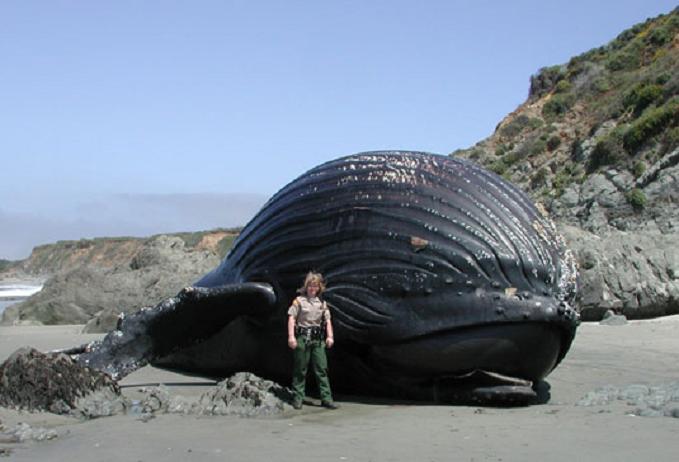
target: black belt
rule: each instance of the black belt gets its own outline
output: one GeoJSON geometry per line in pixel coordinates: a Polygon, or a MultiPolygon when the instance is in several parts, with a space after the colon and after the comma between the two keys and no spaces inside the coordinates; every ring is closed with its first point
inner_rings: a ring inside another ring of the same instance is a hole
{"type": "Polygon", "coordinates": [[[320,326],[313,326],[309,327],[295,326],[295,336],[303,337],[308,340],[321,340],[325,339],[325,330],[320,326]]]}

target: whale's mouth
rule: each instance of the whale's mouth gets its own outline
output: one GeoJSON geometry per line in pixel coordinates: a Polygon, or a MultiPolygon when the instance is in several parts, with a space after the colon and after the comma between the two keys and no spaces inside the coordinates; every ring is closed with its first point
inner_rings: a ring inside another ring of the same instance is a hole
{"type": "Polygon", "coordinates": [[[481,370],[532,381],[537,381],[545,377],[556,365],[561,358],[563,350],[569,348],[564,343],[570,344],[570,339],[559,326],[543,322],[527,322],[523,323],[496,324],[472,326],[437,332],[395,344],[373,346],[371,359],[388,370],[397,370],[402,374],[413,377],[427,378],[439,378],[464,375],[477,370],[481,370]]]}

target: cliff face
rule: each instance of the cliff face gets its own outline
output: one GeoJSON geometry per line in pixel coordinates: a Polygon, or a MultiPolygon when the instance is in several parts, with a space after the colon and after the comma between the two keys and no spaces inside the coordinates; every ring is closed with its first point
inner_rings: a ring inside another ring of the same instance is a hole
{"type": "Polygon", "coordinates": [[[492,135],[471,148],[457,151],[452,154],[474,160],[517,184],[545,207],[557,221],[578,256],[582,276],[583,296],[580,302],[584,319],[598,319],[606,309],[614,309],[634,318],[679,313],[679,232],[679,8],[670,13],[637,25],[622,33],[610,43],[573,58],[566,64],[545,68],[532,78],[528,100],[501,121],[492,135]]]}
{"type": "MultiPolygon", "coordinates": [[[[102,268],[116,268],[127,264],[150,242],[154,240],[159,236],[153,236],[149,238],[117,237],[88,239],[83,239],[76,241],[59,241],[53,244],[40,245],[34,248],[30,256],[24,260],[13,262],[1,261],[5,263],[0,268],[0,278],[14,276],[42,277],[47,278],[54,275],[68,272],[80,267],[87,266],[102,268]]],[[[238,233],[236,229],[220,229],[191,233],[176,233],[166,235],[181,239],[183,248],[187,251],[207,251],[221,257],[225,255],[238,233]]]]}
{"type": "Polygon", "coordinates": [[[133,312],[144,306],[153,305],[176,293],[216,266],[237,235],[236,231],[219,230],[205,232],[155,236],[147,239],[119,238],[61,242],[36,248],[28,259],[14,264],[7,276],[35,276],[47,278],[43,290],[19,304],[6,308],[0,323],[5,324],[86,324],[86,332],[103,332],[114,328],[119,314],[133,312]]]}

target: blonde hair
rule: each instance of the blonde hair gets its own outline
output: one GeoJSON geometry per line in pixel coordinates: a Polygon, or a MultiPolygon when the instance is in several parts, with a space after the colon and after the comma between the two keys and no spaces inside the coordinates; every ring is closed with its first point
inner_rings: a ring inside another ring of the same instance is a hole
{"type": "Polygon", "coordinates": [[[324,279],[321,273],[311,271],[306,274],[304,283],[302,287],[298,289],[298,293],[305,295],[307,294],[307,289],[312,283],[317,283],[319,287],[318,296],[320,297],[326,288],[324,279]]]}

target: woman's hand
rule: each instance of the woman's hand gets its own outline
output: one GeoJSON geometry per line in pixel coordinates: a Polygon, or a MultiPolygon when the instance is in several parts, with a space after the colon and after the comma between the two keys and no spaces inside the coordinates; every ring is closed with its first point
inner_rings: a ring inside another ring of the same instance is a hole
{"type": "Polygon", "coordinates": [[[334,344],[334,339],[331,337],[327,337],[325,341],[326,346],[328,349],[332,347],[334,344]]]}
{"type": "Polygon", "coordinates": [[[288,338],[288,344],[289,348],[294,350],[295,349],[297,348],[297,342],[295,337],[294,336],[288,338]]]}

